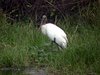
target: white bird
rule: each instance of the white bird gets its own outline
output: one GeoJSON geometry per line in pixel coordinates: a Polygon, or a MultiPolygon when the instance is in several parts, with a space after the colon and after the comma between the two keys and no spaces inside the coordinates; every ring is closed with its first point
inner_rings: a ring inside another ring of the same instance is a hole
{"type": "Polygon", "coordinates": [[[58,46],[62,48],[66,48],[67,46],[68,41],[66,33],[60,28],[54,24],[50,23],[45,23],[47,22],[47,18],[46,15],[43,15],[41,22],[40,28],[43,34],[48,36],[51,41],[52,39],[52,42],[55,42],[58,46]]]}

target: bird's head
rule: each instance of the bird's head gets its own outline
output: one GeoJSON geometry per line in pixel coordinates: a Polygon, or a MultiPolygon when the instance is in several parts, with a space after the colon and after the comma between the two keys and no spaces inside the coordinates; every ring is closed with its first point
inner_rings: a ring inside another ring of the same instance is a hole
{"type": "Polygon", "coordinates": [[[44,15],[42,16],[41,25],[43,25],[47,23],[47,19],[46,15],[44,15]]]}

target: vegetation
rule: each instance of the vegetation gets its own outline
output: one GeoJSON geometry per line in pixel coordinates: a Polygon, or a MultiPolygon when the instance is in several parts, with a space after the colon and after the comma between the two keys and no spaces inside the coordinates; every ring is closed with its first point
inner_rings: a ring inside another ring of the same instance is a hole
{"type": "Polygon", "coordinates": [[[28,66],[45,67],[49,73],[53,73],[55,75],[95,75],[100,74],[100,41],[99,43],[100,37],[100,25],[99,27],[100,21],[100,12],[99,8],[93,8],[93,10],[92,11],[88,10],[85,10],[80,12],[80,16],[74,17],[69,17],[69,16],[63,20],[60,19],[57,23],[57,25],[63,29],[67,33],[69,41],[68,48],[61,51],[59,51],[56,45],[52,45],[51,42],[46,36],[42,35],[39,29],[34,27],[35,24],[26,20],[22,22],[15,22],[12,26],[11,24],[6,22],[6,19],[2,14],[1,12],[0,17],[0,67],[24,67],[28,66]],[[96,10],[96,12],[93,11],[96,10]]]}
{"type": "Polygon", "coordinates": [[[98,3],[98,0],[40,0],[42,1],[38,0],[0,0],[0,10],[1,8],[6,15],[7,19],[7,21],[12,23],[13,22],[27,19],[27,17],[33,20],[38,24],[40,22],[41,18],[41,16],[45,14],[46,15],[50,18],[48,19],[53,19],[53,20],[49,20],[50,22],[54,22],[54,20],[60,18],[64,18],[67,15],[71,15],[75,14],[74,15],[80,11],[80,9],[83,9],[89,5],[92,7],[94,2],[98,3]]]}
{"type": "Polygon", "coordinates": [[[0,22],[0,67],[18,67],[34,65],[41,66],[45,66],[51,71],[49,72],[53,71],[55,73],[62,73],[71,75],[72,74],[86,75],[87,74],[95,74],[100,73],[100,51],[100,46],[99,48],[100,42],[99,43],[100,35],[100,29],[97,27],[92,28],[89,26],[87,27],[86,25],[88,24],[81,22],[77,21],[76,25],[68,25],[71,23],[65,22],[58,22],[58,25],[65,30],[68,35],[69,41],[69,43],[68,48],[62,51],[58,51],[57,46],[55,45],[50,45],[50,40],[48,40],[48,38],[41,34],[40,30],[34,28],[31,23],[23,22],[19,23],[15,23],[14,25],[11,25],[8,23],[3,19],[1,19],[0,22]]]}

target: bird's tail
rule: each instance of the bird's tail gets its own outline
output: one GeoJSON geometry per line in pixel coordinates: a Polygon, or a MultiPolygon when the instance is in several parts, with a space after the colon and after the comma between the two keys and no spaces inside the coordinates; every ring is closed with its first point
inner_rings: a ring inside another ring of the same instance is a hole
{"type": "Polygon", "coordinates": [[[68,44],[68,41],[67,36],[63,36],[63,37],[66,41],[68,44]]]}
{"type": "Polygon", "coordinates": [[[65,41],[66,42],[62,42],[62,47],[65,48],[67,47],[67,42],[65,41]]]}

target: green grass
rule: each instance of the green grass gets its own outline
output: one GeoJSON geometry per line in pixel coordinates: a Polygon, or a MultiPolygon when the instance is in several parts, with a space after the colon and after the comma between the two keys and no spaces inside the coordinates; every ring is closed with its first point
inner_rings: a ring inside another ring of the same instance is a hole
{"type": "Polygon", "coordinates": [[[33,66],[37,66],[39,67],[44,66],[48,69],[49,73],[53,73],[57,75],[59,74],[64,75],[86,75],[90,74],[96,75],[100,73],[100,33],[100,28],[98,27],[100,22],[95,24],[93,28],[87,23],[80,21],[80,20],[76,22],[66,21],[61,22],[60,20],[58,23],[58,25],[67,33],[69,41],[68,46],[68,48],[63,50],[64,51],[57,51],[57,47],[55,44],[54,46],[50,44],[52,42],[45,36],[41,34],[40,30],[39,30],[34,27],[32,23],[25,22],[15,23],[12,25],[6,22],[4,17],[0,17],[0,67],[14,67],[33,66]]]}

